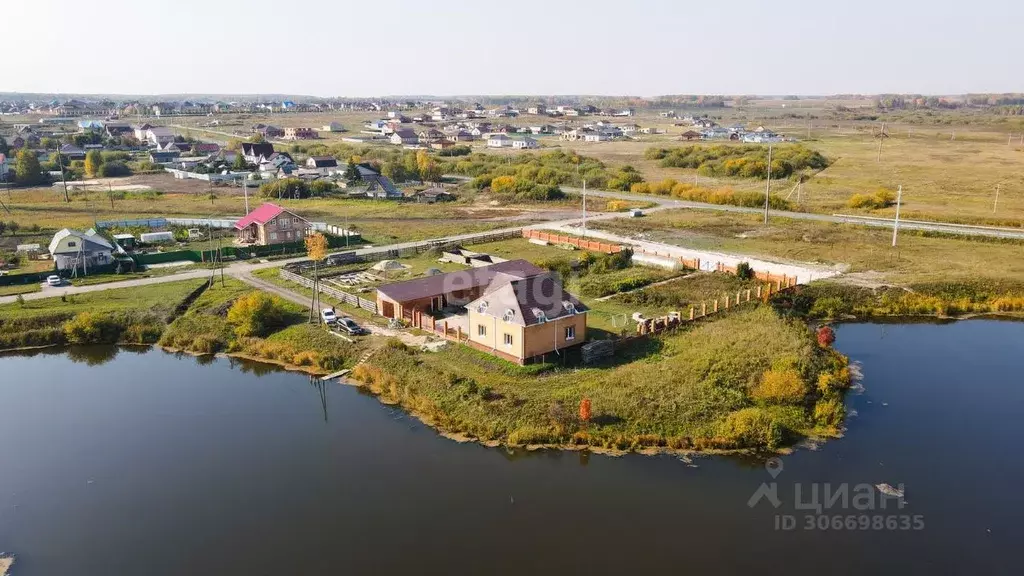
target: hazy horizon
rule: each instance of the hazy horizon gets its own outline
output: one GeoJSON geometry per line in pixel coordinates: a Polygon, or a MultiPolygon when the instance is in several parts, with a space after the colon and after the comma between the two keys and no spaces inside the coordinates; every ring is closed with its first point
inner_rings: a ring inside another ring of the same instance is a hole
{"type": "Polygon", "coordinates": [[[769,4],[755,0],[736,0],[726,5],[695,5],[647,0],[624,3],[607,0],[545,2],[525,0],[510,7],[452,0],[442,9],[405,0],[380,0],[371,5],[312,0],[286,13],[276,1],[252,0],[241,7],[197,0],[179,0],[172,6],[113,0],[95,0],[86,14],[68,0],[38,0],[5,7],[5,44],[20,49],[7,58],[0,92],[145,96],[165,94],[298,95],[315,97],[432,96],[650,96],[687,94],[827,96],[831,95],[901,93],[936,95],[1023,92],[1024,86],[1005,66],[1016,49],[1016,23],[1024,19],[1024,3],[978,0],[965,11],[963,3],[900,3],[864,0],[855,11],[807,0],[781,0],[769,4]]]}

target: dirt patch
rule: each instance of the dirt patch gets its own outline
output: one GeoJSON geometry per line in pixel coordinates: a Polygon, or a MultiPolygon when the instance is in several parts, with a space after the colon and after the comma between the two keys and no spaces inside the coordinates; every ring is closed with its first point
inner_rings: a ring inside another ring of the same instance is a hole
{"type": "Polygon", "coordinates": [[[14,562],[14,558],[7,556],[0,556],[0,576],[7,576],[11,567],[14,562]]]}

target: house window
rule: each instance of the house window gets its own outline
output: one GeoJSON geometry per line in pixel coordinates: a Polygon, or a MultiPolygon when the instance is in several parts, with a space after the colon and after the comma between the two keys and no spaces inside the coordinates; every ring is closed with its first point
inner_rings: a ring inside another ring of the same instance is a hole
{"type": "Polygon", "coordinates": [[[67,243],[68,247],[74,247],[76,246],[76,242],[72,241],[70,241],[67,243]]]}
{"type": "Polygon", "coordinates": [[[271,232],[270,235],[270,240],[277,240],[277,233],[275,232],[271,232]]]}
{"type": "Polygon", "coordinates": [[[482,336],[480,337],[486,336],[487,332],[486,330],[486,326],[482,324],[478,324],[478,336],[482,336]]]}
{"type": "Polygon", "coordinates": [[[504,335],[504,344],[507,346],[511,347],[513,343],[513,338],[512,334],[506,333],[504,335]]]}
{"type": "Polygon", "coordinates": [[[568,341],[574,340],[576,335],[575,326],[569,326],[565,328],[565,340],[568,341]]]}

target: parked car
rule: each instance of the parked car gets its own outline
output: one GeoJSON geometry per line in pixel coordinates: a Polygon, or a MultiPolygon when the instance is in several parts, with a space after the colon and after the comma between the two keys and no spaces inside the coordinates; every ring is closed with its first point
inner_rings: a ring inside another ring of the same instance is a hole
{"type": "Polygon", "coordinates": [[[340,318],[337,324],[338,328],[352,335],[361,335],[367,333],[367,331],[356,323],[350,318],[340,318]]]}
{"type": "Polygon", "coordinates": [[[46,278],[47,284],[52,287],[62,286],[63,281],[61,277],[57,275],[51,275],[46,278]]]}
{"type": "Polygon", "coordinates": [[[338,319],[335,312],[332,308],[326,308],[321,311],[321,317],[325,324],[334,324],[338,319]]]}

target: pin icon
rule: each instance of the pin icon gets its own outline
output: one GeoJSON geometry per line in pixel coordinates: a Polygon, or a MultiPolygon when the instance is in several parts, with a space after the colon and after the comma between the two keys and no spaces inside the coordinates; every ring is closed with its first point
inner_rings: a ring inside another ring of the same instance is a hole
{"type": "Polygon", "coordinates": [[[765,467],[770,476],[774,479],[783,471],[783,464],[781,458],[773,457],[766,460],[765,467]]]}

